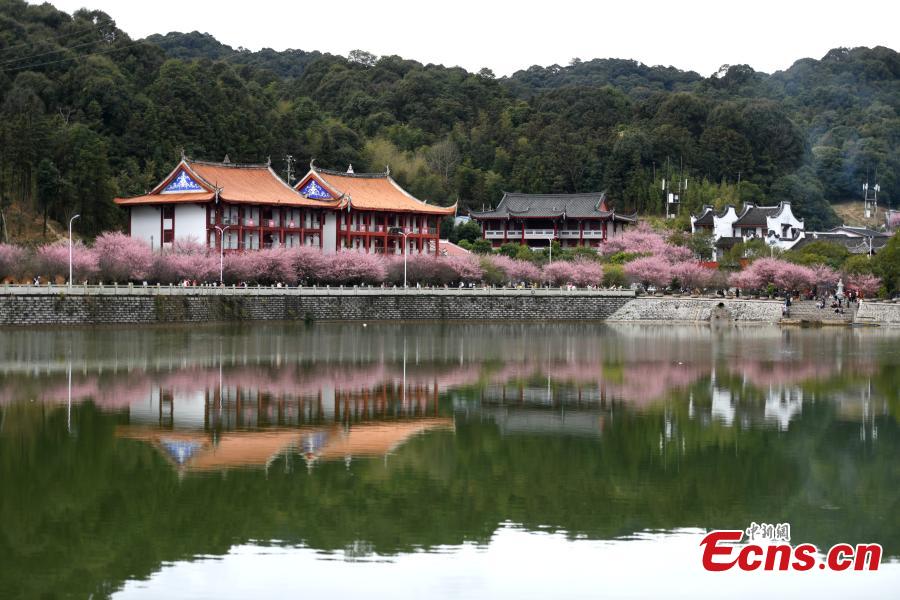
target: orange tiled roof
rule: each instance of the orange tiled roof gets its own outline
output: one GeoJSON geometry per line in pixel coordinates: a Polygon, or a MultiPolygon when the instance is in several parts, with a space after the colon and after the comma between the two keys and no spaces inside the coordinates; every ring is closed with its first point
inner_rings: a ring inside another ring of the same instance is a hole
{"type": "Polygon", "coordinates": [[[456,213],[456,205],[445,207],[429,204],[416,198],[403,189],[390,177],[389,173],[363,174],[345,173],[317,168],[313,167],[294,189],[301,189],[314,176],[329,192],[343,198],[353,208],[361,210],[405,212],[445,215],[456,213]]]}
{"type": "Polygon", "coordinates": [[[249,165],[226,163],[218,163],[183,159],[163,181],[147,194],[131,198],[116,198],[115,203],[123,205],[192,202],[207,202],[215,198],[216,189],[221,200],[238,203],[262,204],[330,208],[339,208],[339,201],[325,201],[306,199],[281,179],[268,165],[249,165]],[[163,193],[164,188],[183,170],[202,187],[204,191],[176,193],[163,193]]]}
{"type": "Polygon", "coordinates": [[[188,203],[205,202],[213,200],[215,195],[214,192],[205,192],[158,194],[148,194],[126,198],[114,198],[115,204],[124,205],[154,204],[162,202],[167,203],[188,203]]]}

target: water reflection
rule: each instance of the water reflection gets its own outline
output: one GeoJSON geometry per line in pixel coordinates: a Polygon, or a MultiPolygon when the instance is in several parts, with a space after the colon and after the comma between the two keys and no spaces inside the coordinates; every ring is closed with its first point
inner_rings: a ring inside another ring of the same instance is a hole
{"type": "Polygon", "coordinates": [[[900,555],[900,529],[893,511],[900,499],[900,474],[897,470],[900,373],[900,333],[887,330],[787,330],[759,327],[714,332],[702,327],[566,325],[284,325],[77,330],[3,331],[0,343],[0,547],[10,567],[0,577],[0,596],[30,597],[44,592],[109,595],[128,581],[149,577],[168,562],[223,555],[244,544],[297,545],[344,558],[397,557],[423,549],[457,555],[467,543],[491,548],[497,532],[511,524],[523,532],[556,532],[566,540],[629,540],[648,531],[675,532],[685,528],[742,527],[751,521],[789,521],[804,540],[826,546],[838,541],[883,543],[887,555],[900,555]]]}

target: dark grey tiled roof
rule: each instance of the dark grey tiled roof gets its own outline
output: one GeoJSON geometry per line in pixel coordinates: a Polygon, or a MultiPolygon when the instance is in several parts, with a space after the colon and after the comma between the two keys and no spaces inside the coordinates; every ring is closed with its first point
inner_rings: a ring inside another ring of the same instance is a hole
{"type": "Polygon", "coordinates": [[[527,194],[506,192],[497,207],[490,211],[471,211],[471,217],[478,219],[516,218],[564,218],[613,217],[619,220],[632,221],[636,216],[625,216],[606,209],[606,192],[571,194],[527,194]]]}
{"type": "Polygon", "coordinates": [[[748,204],[733,225],[733,227],[767,227],[767,218],[777,216],[780,212],[783,206],[764,207],[748,204]]]}
{"type": "MultiPolygon", "coordinates": [[[[806,237],[795,244],[791,249],[797,250],[815,242],[825,242],[837,244],[846,247],[851,254],[866,254],[870,251],[869,242],[869,236],[862,237],[844,234],[839,232],[829,231],[827,232],[821,232],[807,233],[806,237]]],[[[876,253],[888,243],[890,236],[879,235],[871,237],[872,243],[872,251],[876,253]]]]}
{"type": "Polygon", "coordinates": [[[891,237],[890,233],[882,232],[863,227],[847,226],[840,226],[832,229],[825,233],[835,233],[840,234],[844,232],[854,234],[865,237],[891,237]]]}
{"type": "Polygon", "coordinates": [[[706,206],[701,214],[701,216],[695,219],[695,225],[714,225],[714,209],[710,206],[706,206]]]}
{"type": "Polygon", "coordinates": [[[720,237],[715,243],[717,248],[729,249],[738,243],[742,242],[744,240],[740,237],[720,237]]]}

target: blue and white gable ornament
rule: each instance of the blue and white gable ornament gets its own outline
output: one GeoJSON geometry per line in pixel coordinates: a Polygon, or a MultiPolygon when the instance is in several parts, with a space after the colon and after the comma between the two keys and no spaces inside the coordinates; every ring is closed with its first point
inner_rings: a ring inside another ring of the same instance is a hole
{"type": "Polygon", "coordinates": [[[185,170],[181,170],[175,178],[163,189],[162,193],[173,193],[196,192],[204,191],[204,188],[199,185],[196,181],[187,174],[185,170]]]}
{"type": "Polygon", "coordinates": [[[300,193],[306,197],[312,199],[332,199],[332,195],[327,192],[315,179],[310,179],[309,182],[300,189],[300,193]]]}

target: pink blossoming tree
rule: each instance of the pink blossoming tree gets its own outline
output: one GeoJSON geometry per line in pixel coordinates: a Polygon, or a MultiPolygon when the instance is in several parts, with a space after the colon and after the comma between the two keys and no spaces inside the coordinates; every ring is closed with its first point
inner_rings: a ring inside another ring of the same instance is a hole
{"type": "MultiPolygon", "coordinates": [[[[66,239],[39,247],[35,255],[35,265],[36,273],[51,279],[67,281],[69,272],[69,243],[66,239]]],[[[75,283],[93,280],[97,274],[98,270],[97,256],[93,250],[85,246],[81,241],[73,243],[72,254],[73,278],[75,283]]]]}
{"type": "Polygon", "coordinates": [[[18,280],[26,274],[27,268],[26,260],[27,255],[24,249],[18,246],[7,244],[0,244],[0,282],[8,278],[12,280],[18,280]]]}
{"type": "Polygon", "coordinates": [[[139,238],[132,237],[119,232],[106,232],[97,237],[94,244],[94,251],[97,257],[99,272],[98,276],[100,280],[110,282],[123,282],[144,280],[148,277],[153,263],[153,254],[148,244],[139,238]]]}
{"type": "Polygon", "coordinates": [[[672,266],[670,262],[660,255],[653,255],[636,259],[625,264],[624,271],[626,275],[632,283],[638,283],[648,286],[652,285],[658,288],[665,288],[670,284],[673,278],[672,266]]]}

